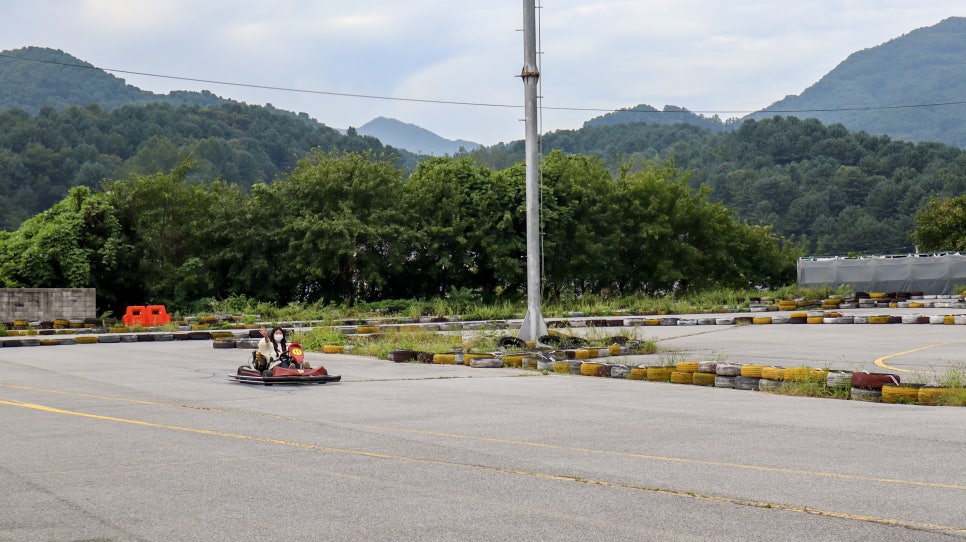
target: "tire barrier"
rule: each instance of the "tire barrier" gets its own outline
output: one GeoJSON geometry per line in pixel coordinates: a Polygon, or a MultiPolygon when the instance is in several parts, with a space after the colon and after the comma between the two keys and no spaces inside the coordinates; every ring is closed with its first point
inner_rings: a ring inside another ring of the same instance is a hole
{"type": "Polygon", "coordinates": [[[660,366],[655,366],[651,367],[647,367],[647,380],[653,382],[669,382],[673,371],[672,367],[660,366]]]}
{"type": "Polygon", "coordinates": [[[581,364],[580,370],[580,374],[584,376],[598,376],[598,368],[603,364],[592,362],[586,362],[581,364]]]}
{"type": "Polygon", "coordinates": [[[760,372],[760,377],[764,379],[775,381],[780,380],[780,377],[783,370],[782,368],[773,366],[763,367],[760,372]]]}
{"type": "Polygon", "coordinates": [[[714,387],[719,388],[736,388],[736,379],[739,377],[733,376],[726,376],[716,375],[714,387]]]}
{"type": "Polygon", "coordinates": [[[557,362],[553,362],[552,369],[555,374],[570,374],[570,363],[565,361],[559,361],[557,362]]]}
{"type": "Polygon", "coordinates": [[[336,353],[344,353],[345,349],[344,345],[323,345],[323,353],[335,354],[336,353]]]}
{"type": "Polygon", "coordinates": [[[672,371],[670,377],[670,382],[677,384],[693,384],[693,374],[695,373],[690,372],[676,371],[672,371]]]}
{"type": "Polygon", "coordinates": [[[850,371],[833,370],[828,372],[826,379],[826,386],[830,388],[844,388],[852,386],[852,372],[850,371]]]}
{"type": "Polygon", "coordinates": [[[610,365],[610,375],[608,375],[612,378],[628,378],[630,371],[630,367],[623,365],[610,365]]]}
{"type": "Polygon", "coordinates": [[[765,367],[758,365],[744,365],[740,367],[740,376],[747,378],[762,378],[762,371],[765,367]]]}
{"type": "Polygon", "coordinates": [[[852,387],[862,389],[880,391],[885,384],[896,385],[901,384],[901,379],[899,375],[890,373],[871,373],[863,371],[864,372],[856,372],[852,374],[852,387]]]}
{"type": "Polygon", "coordinates": [[[680,372],[693,373],[698,371],[700,363],[696,362],[685,361],[683,362],[678,362],[675,367],[676,371],[680,372]]]}
{"type": "Polygon", "coordinates": [[[716,381],[717,375],[713,373],[701,372],[696,372],[692,374],[692,382],[694,385],[705,386],[714,386],[716,381]]]}
{"type": "Polygon", "coordinates": [[[416,360],[417,352],[412,350],[396,350],[390,352],[388,356],[388,360],[395,363],[411,362],[416,360]]]}
{"type": "Polygon", "coordinates": [[[918,404],[920,390],[925,385],[919,384],[902,384],[896,385],[884,384],[881,389],[881,398],[883,403],[898,404],[898,403],[907,404],[918,404]]]}
{"type": "Polygon", "coordinates": [[[783,384],[782,382],[773,379],[761,378],[758,383],[758,387],[759,391],[772,391],[777,390],[782,388],[783,384]]]}
{"type": "Polygon", "coordinates": [[[716,374],[717,362],[700,362],[697,372],[702,373],[716,374]]]}
{"type": "Polygon", "coordinates": [[[510,355],[504,356],[503,360],[506,367],[517,368],[522,368],[524,355],[520,354],[521,355],[510,355]]]}
{"type": "Polygon", "coordinates": [[[491,358],[474,358],[469,362],[469,366],[475,368],[502,368],[504,364],[502,359],[489,357],[491,358]]]}
{"type": "Polygon", "coordinates": [[[433,360],[433,364],[444,364],[451,365],[456,364],[456,354],[448,354],[440,353],[434,355],[433,360]]]}
{"type": "Polygon", "coordinates": [[[735,378],[734,388],[744,390],[757,390],[759,384],[760,378],[748,377],[743,376],[739,376],[735,378]]]}
{"type": "Polygon", "coordinates": [[[635,367],[631,368],[629,378],[632,380],[646,380],[647,376],[647,369],[644,367],[635,367]]]}
{"type": "Polygon", "coordinates": [[[718,363],[716,367],[716,374],[720,376],[735,377],[740,375],[742,366],[738,364],[730,363],[718,363]]]}
{"type": "Polygon", "coordinates": [[[946,400],[955,396],[966,397],[966,388],[948,388],[928,386],[924,386],[919,389],[918,400],[919,405],[935,406],[945,404],[946,400]]]}

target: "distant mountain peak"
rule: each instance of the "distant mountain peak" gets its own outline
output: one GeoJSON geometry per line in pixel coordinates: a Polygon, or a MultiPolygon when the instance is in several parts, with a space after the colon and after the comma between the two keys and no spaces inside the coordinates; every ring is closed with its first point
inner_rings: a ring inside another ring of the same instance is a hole
{"type": "Polygon", "coordinates": [[[452,155],[463,149],[468,151],[481,147],[478,143],[462,140],[448,140],[422,127],[394,119],[380,116],[368,122],[357,128],[357,133],[375,137],[384,144],[422,155],[452,155]]]}
{"type": "Polygon", "coordinates": [[[879,45],[853,53],[817,82],[804,90],[800,95],[790,95],[745,118],[767,118],[777,114],[819,119],[826,124],[840,123],[854,131],[859,130],[909,141],[937,141],[966,148],[966,107],[960,105],[966,92],[966,17],[950,17],[935,25],[916,29],[879,45]]]}

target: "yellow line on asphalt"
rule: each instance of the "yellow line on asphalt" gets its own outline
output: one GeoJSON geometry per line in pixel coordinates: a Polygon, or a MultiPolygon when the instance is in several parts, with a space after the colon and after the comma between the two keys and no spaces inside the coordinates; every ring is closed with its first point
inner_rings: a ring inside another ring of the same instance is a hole
{"type": "Polygon", "coordinates": [[[306,423],[313,423],[353,429],[361,429],[422,435],[459,440],[465,440],[555,450],[657,461],[766,472],[891,484],[959,490],[966,490],[966,486],[954,484],[867,476],[850,474],[724,462],[644,454],[525,441],[521,440],[496,438],[376,425],[345,422],[312,420],[284,415],[174,404],[61,391],[5,384],[0,384],[1,387],[91,398],[156,406],[173,407],[227,414],[252,416],[306,423]]]}
{"type": "Polygon", "coordinates": [[[917,352],[931,348],[953,344],[966,342],[966,340],[953,340],[955,341],[950,341],[928,345],[905,351],[892,354],[878,358],[873,362],[878,366],[890,370],[908,373],[930,373],[935,374],[935,371],[914,371],[890,366],[885,364],[885,360],[904,355],[917,352]]]}
{"type": "Polygon", "coordinates": [[[810,514],[841,519],[903,527],[913,529],[957,533],[966,533],[966,528],[867,516],[759,501],[752,501],[665,488],[651,487],[521,470],[394,455],[360,450],[336,448],[312,444],[204,429],[173,425],[66,410],[48,406],[14,401],[0,400],[0,405],[30,409],[45,412],[134,425],[144,427],[265,443],[311,450],[360,456],[373,458],[466,469],[521,476],[554,481],[574,482],[597,486],[649,492],[738,505],[810,514]]]}

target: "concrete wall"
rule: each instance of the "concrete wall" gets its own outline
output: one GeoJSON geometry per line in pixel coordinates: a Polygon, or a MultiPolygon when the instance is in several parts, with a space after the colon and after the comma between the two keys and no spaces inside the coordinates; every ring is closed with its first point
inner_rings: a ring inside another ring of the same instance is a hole
{"type": "Polygon", "coordinates": [[[92,288],[0,288],[0,322],[11,322],[16,320],[37,321],[51,321],[57,319],[79,319],[96,317],[96,290],[92,288]]]}

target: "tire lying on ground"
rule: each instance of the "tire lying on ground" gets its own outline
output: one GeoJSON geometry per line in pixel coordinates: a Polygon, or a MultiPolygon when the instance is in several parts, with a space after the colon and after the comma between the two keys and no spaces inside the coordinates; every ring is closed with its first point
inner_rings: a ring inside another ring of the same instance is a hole
{"type": "Polygon", "coordinates": [[[882,395],[880,390],[871,390],[853,387],[852,386],[850,394],[850,400],[873,402],[881,402],[881,397],[882,395]]]}
{"type": "Polygon", "coordinates": [[[760,378],[740,376],[737,376],[735,382],[735,389],[748,390],[757,390],[760,378]]]}
{"type": "Polygon", "coordinates": [[[851,387],[852,383],[852,372],[850,371],[833,370],[828,373],[826,377],[826,385],[830,388],[838,388],[851,387]]]}
{"type": "Polygon", "coordinates": [[[498,358],[474,358],[469,363],[470,367],[477,368],[503,368],[503,361],[498,358]]]}
{"type": "Polygon", "coordinates": [[[740,375],[742,366],[738,364],[730,363],[718,363],[716,366],[716,374],[720,376],[736,377],[740,375]]]}
{"type": "Polygon", "coordinates": [[[883,384],[897,385],[901,383],[901,379],[899,375],[890,373],[872,373],[861,371],[852,374],[852,387],[862,389],[881,391],[883,384]]]}
{"type": "Polygon", "coordinates": [[[739,377],[731,376],[726,376],[716,375],[714,385],[714,387],[719,388],[735,388],[735,380],[739,377]]]}
{"type": "Polygon", "coordinates": [[[670,378],[670,382],[678,384],[693,384],[693,372],[676,371],[672,371],[670,378]]]}
{"type": "Polygon", "coordinates": [[[921,384],[902,384],[896,385],[884,384],[881,389],[881,398],[883,403],[887,403],[894,404],[903,403],[907,404],[912,403],[918,403],[920,390],[924,386],[921,384]]]}
{"type": "Polygon", "coordinates": [[[659,366],[647,367],[647,380],[653,382],[666,382],[670,381],[673,370],[671,367],[659,366]]]}
{"type": "Polygon", "coordinates": [[[718,376],[713,373],[697,372],[693,374],[692,384],[696,385],[705,386],[715,386],[715,380],[718,376]]]}

